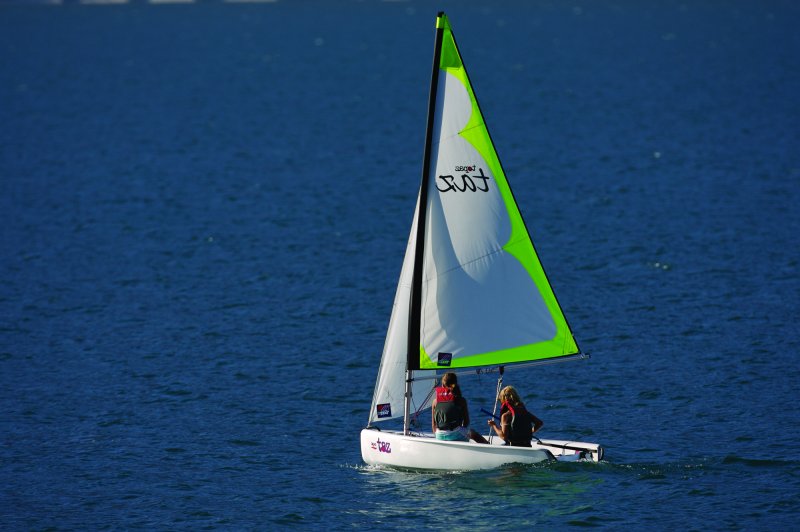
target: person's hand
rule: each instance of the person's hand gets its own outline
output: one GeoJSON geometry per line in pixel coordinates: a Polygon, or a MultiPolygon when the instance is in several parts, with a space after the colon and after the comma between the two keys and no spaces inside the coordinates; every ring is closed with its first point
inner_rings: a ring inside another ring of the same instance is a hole
{"type": "Polygon", "coordinates": [[[489,419],[491,420],[488,420],[488,425],[492,426],[493,427],[496,425],[495,421],[493,419],[489,419]]]}

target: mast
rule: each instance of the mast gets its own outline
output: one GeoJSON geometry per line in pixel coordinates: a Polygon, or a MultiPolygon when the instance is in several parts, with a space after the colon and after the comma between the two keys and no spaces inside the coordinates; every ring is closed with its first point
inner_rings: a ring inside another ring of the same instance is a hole
{"type": "Polygon", "coordinates": [[[419,368],[419,354],[421,319],[422,280],[423,270],[425,225],[427,209],[427,198],[430,168],[432,136],[436,109],[436,97],[438,90],[439,69],[443,31],[442,20],[444,13],[439,11],[437,19],[432,70],[422,171],[417,218],[417,227],[409,313],[404,411],[404,435],[409,433],[412,392],[413,370],[419,368]]]}

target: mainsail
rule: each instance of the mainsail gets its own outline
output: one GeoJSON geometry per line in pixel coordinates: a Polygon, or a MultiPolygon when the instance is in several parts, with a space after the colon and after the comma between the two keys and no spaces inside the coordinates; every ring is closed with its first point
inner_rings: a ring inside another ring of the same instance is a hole
{"type": "MultiPolygon", "coordinates": [[[[372,405],[369,422],[402,416],[407,370],[442,370],[521,363],[579,354],[579,349],[539,261],[489,135],[446,16],[441,12],[437,19],[436,36],[426,152],[422,183],[395,299],[372,405]]],[[[431,387],[430,381],[413,380],[412,398],[421,405],[431,387]]]]}

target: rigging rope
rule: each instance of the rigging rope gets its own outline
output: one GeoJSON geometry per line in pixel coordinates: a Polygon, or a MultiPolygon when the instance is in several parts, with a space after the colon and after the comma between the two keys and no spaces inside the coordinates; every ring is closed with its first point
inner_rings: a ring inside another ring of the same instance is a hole
{"type": "MultiPolygon", "coordinates": [[[[492,413],[492,417],[497,417],[496,414],[497,406],[499,398],[499,394],[501,389],[504,371],[504,367],[500,365],[499,370],[499,377],[497,383],[495,396],[495,400],[492,413]]],[[[489,444],[491,444],[494,436],[495,432],[494,430],[490,430],[489,439],[489,444]]]]}
{"type": "Polygon", "coordinates": [[[419,423],[419,417],[423,409],[425,409],[427,404],[431,400],[436,388],[437,381],[435,381],[431,389],[425,399],[412,415],[413,422],[421,433],[423,430],[419,423]]]}

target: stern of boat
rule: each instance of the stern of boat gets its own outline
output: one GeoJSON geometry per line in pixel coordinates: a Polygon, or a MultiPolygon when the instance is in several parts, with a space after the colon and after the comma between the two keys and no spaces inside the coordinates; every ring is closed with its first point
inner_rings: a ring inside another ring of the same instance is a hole
{"type": "Polygon", "coordinates": [[[559,461],[576,461],[583,460],[597,462],[602,461],[604,454],[604,450],[602,446],[596,443],[590,443],[573,441],[557,440],[534,440],[531,445],[535,448],[545,449],[552,453],[555,459],[559,461]]]}

